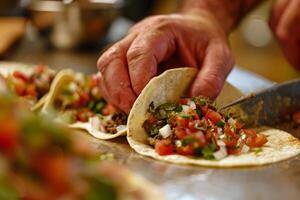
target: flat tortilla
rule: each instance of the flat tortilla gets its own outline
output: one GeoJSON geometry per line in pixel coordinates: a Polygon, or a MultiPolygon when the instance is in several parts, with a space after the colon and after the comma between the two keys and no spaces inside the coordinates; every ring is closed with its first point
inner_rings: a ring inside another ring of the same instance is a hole
{"type": "MultiPolygon", "coordinates": [[[[6,78],[7,77],[15,71],[19,71],[29,76],[33,73],[35,65],[31,64],[27,64],[15,62],[0,62],[0,74],[6,78]]],[[[40,99],[32,105],[31,110],[31,111],[35,111],[41,108],[43,105],[45,103],[47,94],[40,99]]],[[[49,70],[51,70],[50,68],[49,70]]]]}
{"type": "MultiPolygon", "coordinates": [[[[262,165],[276,162],[290,158],[300,153],[300,141],[287,133],[276,129],[259,130],[259,132],[267,136],[268,141],[260,153],[251,152],[237,156],[232,155],[220,160],[207,160],[199,158],[194,158],[175,154],[173,155],[161,156],[156,153],[154,148],[149,145],[147,140],[148,136],[142,126],[143,122],[147,119],[147,111],[148,107],[151,102],[156,106],[169,101],[177,101],[189,86],[198,70],[187,68],[168,70],[166,72],[150,81],[134,104],[132,109],[128,118],[128,132],[127,139],[131,147],[140,154],[160,160],[180,164],[189,164],[205,166],[220,167],[230,167],[245,166],[262,165]]],[[[227,83],[220,95],[216,100],[218,106],[222,106],[239,97],[238,91],[228,84],[227,83]]]]}
{"type": "MultiPolygon", "coordinates": [[[[53,111],[55,99],[60,92],[62,87],[75,79],[75,72],[71,70],[67,69],[59,72],[55,78],[49,92],[49,95],[44,104],[42,108],[42,113],[49,113],[53,111]]],[[[94,126],[93,128],[92,124],[90,119],[89,122],[78,122],[71,124],[67,125],[72,128],[84,130],[86,131],[96,138],[104,140],[112,139],[118,137],[126,135],[126,129],[125,129],[114,134],[107,133],[97,130],[94,126]]],[[[59,111],[58,110],[58,114],[64,114],[59,111]]]]}

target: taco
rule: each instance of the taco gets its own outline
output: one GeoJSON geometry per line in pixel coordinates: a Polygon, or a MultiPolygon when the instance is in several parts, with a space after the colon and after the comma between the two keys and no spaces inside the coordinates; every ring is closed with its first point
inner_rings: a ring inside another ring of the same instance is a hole
{"type": "Polygon", "coordinates": [[[124,113],[119,111],[109,104],[103,99],[99,90],[96,75],[85,75],[81,73],[76,73],[70,70],[63,70],[57,75],[51,88],[47,99],[42,109],[43,113],[51,113],[56,113],[59,120],[66,123],[71,127],[85,130],[95,137],[101,139],[111,139],[119,136],[126,135],[126,131],[127,115],[124,113]]]}
{"type": "MultiPolygon", "coordinates": [[[[245,128],[242,120],[238,116],[223,114],[218,112],[214,104],[204,97],[182,98],[197,72],[195,69],[185,68],[166,71],[160,76],[150,81],[134,104],[128,119],[128,133],[127,138],[130,145],[136,152],[156,159],[181,164],[190,164],[206,166],[223,167],[228,167],[258,165],[272,163],[290,158],[300,153],[300,143],[298,139],[287,133],[282,131],[269,128],[255,130],[245,128]]],[[[219,106],[228,103],[228,99],[233,100],[235,92],[232,92],[233,87],[228,85],[223,88],[222,94],[215,100],[219,106]]]]}
{"type": "Polygon", "coordinates": [[[34,111],[40,108],[43,104],[45,102],[46,96],[50,88],[50,86],[55,75],[54,71],[43,65],[28,65],[19,63],[7,62],[0,62],[0,74],[7,84],[11,92],[12,92],[18,96],[22,97],[25,102],[29,104],[30,109],[34,111]]]}
{"type": "Polygon", "coordinates": [[[109,153],[100,153],[87,141],[82,139],[82,135],[76,134],[68,129],[43,118],[36,116],[23,107],[24,104],[19,104],[13,96],[5,95],[0,95],[0,199],[25,199],[40,200],[63,199],[77,200],[82,199],[115,200],[149,200],[156,199],[160,200],[164,199],[162,195],[158,189],[146,180],[134,174],[112,160],[113,156],[109,153]]]}

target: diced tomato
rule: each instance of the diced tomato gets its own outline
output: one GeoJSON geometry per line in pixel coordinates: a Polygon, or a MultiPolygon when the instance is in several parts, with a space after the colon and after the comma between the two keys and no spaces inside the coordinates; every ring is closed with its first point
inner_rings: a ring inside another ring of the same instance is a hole
{"type": "Polygon", "coordinates": [[[206,105],[201,107],[201,110],[204,115],[206,115],[206,112],[207,114],[209,107],[208,109],[208,104],[206,104],[206,105]]]}
{"type": "Polygon", "coordinates": [[[191,132],[196,132],[199,130],[194,127],[197,126],[198,123],[199,125],[199,120],[190,120],[188,123],[188,128],[189,128],[191,132]]]}
{"type": "Polygon", "coordinates": [[[224,128],[224,133],[228,136],[235,138],[239,138],[239,137],[235,132],[231,130],[230,126],[226,124],[224,128]]]}
{"type": "Polygon", "coordinates": [[[155,151],[160,155],[169,155],[173,153],[174,149],[174,147],[170,140],[157,140],[155,144],[155,151]]]}
{"type": "Polygon", "coordinates": [[[18,143],[18,130],[16,122],[15,122],[10,118],[8,116],[8,118],[2,121],[0,125],[0,151],[4,151],[6,153],[13,153],[13,150],[17,147],[18,143]]]}
{"type": "Polygon", "coordinates": [[[240,120],[236,119],[235,128],[238,130],[242,129],[244,125],[240,120]]]}
{"type": "Polygon", "coordinates": [[[266,143],[267,143],[268,140],[267,139],[265,135],[261,134],[257,134],[256,139],[255,137],[254,147],[261,147],[266,143]]]}
{"type": "Polygon", "coordinates": [[[18,71],[14,71],[13,74],[14,77],[18,79],[22,79],[23,81],[28,82],[29,78],[23,73],[18,71]]]}
{"type": "Polygon", "coordinates": [[[188,146],[184,146],[176,147],[176,153],[182,155],[194,155],[194,149],[192,145],[186,145],[188,146]]]}
{"type": "Polygon", "coordinates": [[[80,105],[85,105],[89,102],[90,98],[89,94],[88,94],[84,92],[80,92],[79,95],[80,99],[79,97],[80,105]]]}
{"type": "Polygon", "coordinates": [[[249,129],[242,129],[243,134],[244,133],[249,137],[256,137],[257,136],[256,131],[249,129]]]}
{"type": "Polygon", "coordinates": [[[194,135],[193,133],[193,137],[197,140],[197,146],[198,146],[202,147],[206,145],[206,139],[204,133],[201,131],[196,132],[194,135]]]}
{"type": "Polygon", "coordinates": [[[292,118],[295,123],[300,124],[300,111],[296,112],[292,115],[292,118]]]}
{"type": "Polygon", "coordinates": [[[89,79],[89,84],[91,88],[99,86],[98,85],[98,79],[96,74],[95,74],[91,75],[91,77],[89,79]]]}
{"type": "Polygon", "coordinates": [[[89,118],[93,116],[93,114],[90,110],[86,109],[83,109],[79,111],[78,112],[76,115],[77,122],[78,121],[83,122],[87,122],[89,118]]]}
{"type": "Polygon", "coordinates": [[[155,116],[151,115],[151,117],[150,115],[147,121],[151,124],[155,124],[158,120],[155,116]]]}
{"type": "Polygon", "coordinates": [[[40,74],[41,74],[45,71],[46,67],[45,65],[40,64],[36,66],[35,69],[35,73],[40,74]]]}
{"type": "Polygon", "coordinates": [[[182,105],[188,105],[188,102],[191,100],[188,98],[182,98],[178,100],[178,103],[182,105]]]}
{"type": "Polygon", "coordinates": [[[26,86],[26,90],[25,95],[30,96],[37,97],[38,94],[37,93],[36,88],[34,84],[30,84],[26,86]]]}
{"type": "Polygon", "coordinates": [[[241,148],[232,147],[228,147],[230,148],[227,148],[227,153],[230,155],[239,155],[241,152],[241,148]]]}
{"type": "Polygon", "coordinates": [[[117,110],[114,106],[110,104],[106,104],[102,110],[103,111],[101,111],[103,115],[106,115],[104,116],[110,115],[116,112],[117,110]]]}
{"type": "Polygon", "coordinates": [[[218,122],[222,119],[222,116],[217,112],[210,109],[209,108],[206,114],[205,113],[205,118],[210,120],[214,123],[216,124],[218,122]]]}
{"type": "Polygon", "coordinates": [[[184,129],[185,128],[180,127],[176,127],[174,130],[174,132],[177,138],[180,139],[180,140],[184,138],[187,134],[184,129]]]}
{"type": "Polygon", "coordinates": [[[200,118],[196,111],[195,110],[191,110],[190,113],[191,114],[193,115],[193,119],[196,120],[200,120],[200,118]]]}
{"type": "Polygon", "coordinates": [[[25,95],[26,87],[26,82],[22,79],[14,79],[13,82],[14,89],[16,94],[19,96],[21,96],[25,95]]]}
{"type": "Polygon", "coordinates": [[[231,147],[235,147],[237,143],[238,139],[237,139],[233,137],[227,136],[229,137],[225,137],[223,140],[223,142],[227,145],[225,146],[231,147]]]}
{"type": "Polygon", "coordinates": [[[178,116],[176,116],[175,121],[176,119],[177,126],[185,128],[188,127],[189,121],[188,119],[178,116]]]}

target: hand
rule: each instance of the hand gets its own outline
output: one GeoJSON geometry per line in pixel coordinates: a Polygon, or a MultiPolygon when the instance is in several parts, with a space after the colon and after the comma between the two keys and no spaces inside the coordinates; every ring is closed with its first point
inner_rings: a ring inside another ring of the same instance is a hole
{"type": "Polygon", "coordinates": [[[290,63],[295,67],[300,70],[300,0],[278,0],[274,5],[272,11],[270,21],[270,26],[276,37],[280,43],[284,53],[290,63]]]}
{"type": "Polygon", "coordinates": [[[190,96],[205,95],[211,98],[215,98],[219,93],[228,74],[233,67],[234,61],[228,46],[227,35],[218,21],[212,15],[204,11],[196,14],[184,14],[163,15],[150,17],[140,22],[133,27],[125,38],[115,44],[109,49],[99,58],[98,63],[100,86],[102,92],[104,96],[108,101],[122,110],[128,113],[136,98],[151,78],[168,68],[187,66],[200,69],[190,89],[190,96]]]}

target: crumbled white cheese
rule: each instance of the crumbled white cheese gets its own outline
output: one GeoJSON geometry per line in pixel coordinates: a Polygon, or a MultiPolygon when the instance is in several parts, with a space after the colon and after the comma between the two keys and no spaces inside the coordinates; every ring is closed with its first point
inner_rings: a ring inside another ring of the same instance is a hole
{"type": "Polygon", "coordinates": [[[241,153],[245,153],[249,152],[250,148],[245,144],[244,144],[241,150],[241,153]]]}
{"type": "Polygon", "coordinates": [[[127,126],[125,125],[118,125],[116,128],[117,132],[119,132],[125,130],[126,130],[127,126]]]}
{"type": "Polygon", "coordinates": [[[221,128],[217,128],[217,131],[218,135],[222,135],[223,133],[223,129],[221,128]]]}
{"type": "Polygon", "coordinates": [[[190,109],[190,107],[186,105],[182,105],[182,111],[183,113],[187,113],[190,109]]]}

